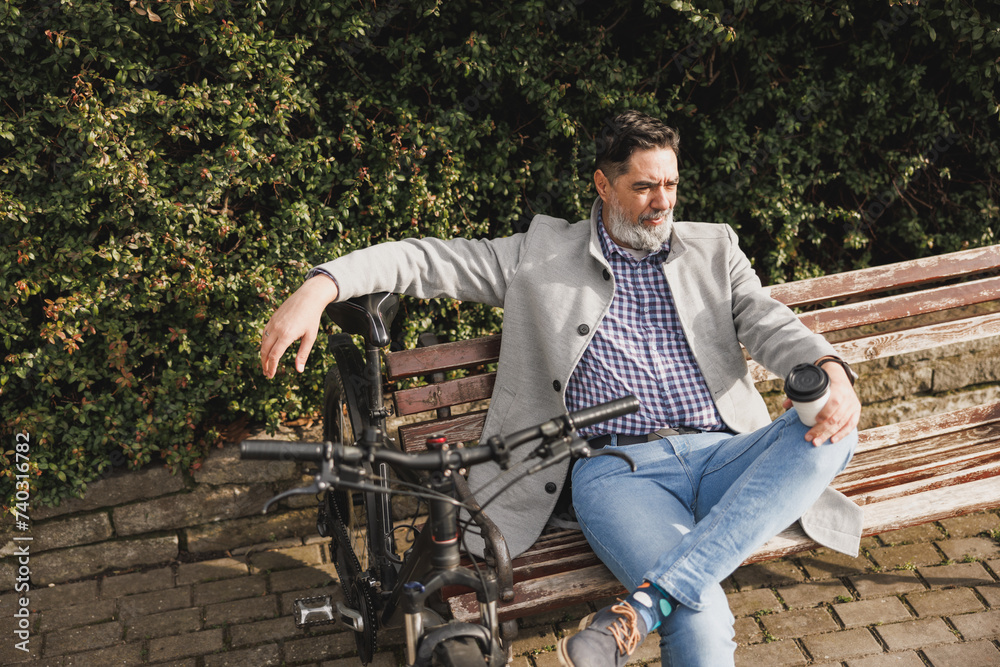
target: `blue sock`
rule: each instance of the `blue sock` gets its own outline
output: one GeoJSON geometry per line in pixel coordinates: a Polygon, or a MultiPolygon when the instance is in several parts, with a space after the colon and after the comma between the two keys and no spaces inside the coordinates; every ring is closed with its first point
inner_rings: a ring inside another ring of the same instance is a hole
{"type": "Polygon", "coordinates": [[[665,592],[649,581],[645,581],[623,601],[630,604],[643,619],[649,632],[658,628],[661,623],[672,611],[676,605],[675,601],[665,592]]]}

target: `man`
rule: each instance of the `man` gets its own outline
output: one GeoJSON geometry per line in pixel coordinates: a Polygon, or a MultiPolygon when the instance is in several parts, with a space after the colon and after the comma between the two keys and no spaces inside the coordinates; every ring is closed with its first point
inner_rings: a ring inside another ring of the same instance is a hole
{"type": "MultiPolygon", "coordinates": [[[[526,233],[493,240],[409,240],[361,250],[320,266],[278,310],[264,329],[261,356],[265,375],[272,377],[282,354],[293,341],[301,341],[295,364],[301,372],[316,335],[322,309],[331,301],[376,291],[396,291],[423,297],[447,296],[504,307],[504,331],[497,380],[482,437],[509,433],[557,414],[632,393],[643,403],[639,412],[598,425],[585,432],[594,447],[621,447],[637,462],[636,474],[614,456],[583,460],[573,465],[573,501],[583,530],[595,551],[631,592],[628,598],[584,620],[585,629],[559,643],[559,658],[567,666],[623,665],[649,631],[659,629],[663,665],[733,665],[733,620],[720,584],[756,547],[801,517],[802,528],[821,543],[846,553],[857,552],[861,510],[826,487],[852,456],[860,408],[847,367],[823,338],[808,331],[789,310],[766,295],[729,226],[672,221],[679,181],[677,133],[654,118],[630,110],[613,120],[613,132],[599,152],[594,179],[599,196],[588,219],[577,223],[537,215],[526,233]],[[740,343],[762,364],[782,377],[799,362],[820,362],[831,378],[831,395],[813,428],[804,427],[792,409],[772,423],[749,375],[740,343]]],[[[490,507],[489,515],[501,528],[514,555],[538,538],[568,471],[555,467],[522,481],[490,507]]],[[[485,466],[475,468],[469,482],[486,498],[501,484],[485,466]]]]}

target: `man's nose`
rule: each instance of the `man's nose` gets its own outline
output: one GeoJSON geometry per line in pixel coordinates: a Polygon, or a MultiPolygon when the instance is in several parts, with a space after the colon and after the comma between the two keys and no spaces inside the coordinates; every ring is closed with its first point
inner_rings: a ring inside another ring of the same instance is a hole
{"type": "Polygon", "coordinates": [[[656,210],[667,210],[671,207],[667,191],[663,188],[656,188],[653,193],[653,196],[650,202],[651,207],[656,210]]]}

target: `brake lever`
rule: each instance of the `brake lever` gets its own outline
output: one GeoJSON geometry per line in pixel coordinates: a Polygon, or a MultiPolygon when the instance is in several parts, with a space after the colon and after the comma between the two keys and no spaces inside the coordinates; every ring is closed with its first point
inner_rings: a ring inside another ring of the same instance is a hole
{"type": "Polygon", "coordinates": [[[315,495],[329,489],[339,481],[333,470],[333,466],[331,461],[327,459],[322,461],[320,465],[320,470],[315,474],[313,483],[304,487],[298,487],[287,490],[269,499],[261,512],[265,515],[269,510],[271,506],[283,499],[295,495],[315,495]]]}
{"type": "Polygon", "coordinates": [[[538,456],[545,459],[528,470],[527,474],[534,474],[571,456],[575,458],[591,458],[608,455],[620,458],[628,464],[632,472],[637,471],[637,465],[630,456],[616,448],[604,448],[596,450],[591,449],[588,442],[581,438],[571,438],[567,437],[552,443],[542,443],[530,456],[538,456]]]}

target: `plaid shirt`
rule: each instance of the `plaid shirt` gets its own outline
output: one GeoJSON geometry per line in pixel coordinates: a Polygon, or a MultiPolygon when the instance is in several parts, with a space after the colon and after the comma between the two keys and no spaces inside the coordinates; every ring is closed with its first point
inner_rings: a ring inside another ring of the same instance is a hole
{"type": "Polygon", "coordinates": [[[580,431],[590,437],[605,433],[642,435],[667,427],[688,427],[708,431],[717,431],[726,429],[683,332],[662,266],[669,252],[669,244],[639,260],[615,244],[604,229],[603,218],[599,213],[598,226],[602,250],[616,281],[615,293],[608,313],[599,326],[567,385],[565,399],[568,410],[574,411],[627,394],[635,394],[642,406],[638,412],[601,423],[580,431]]]}

